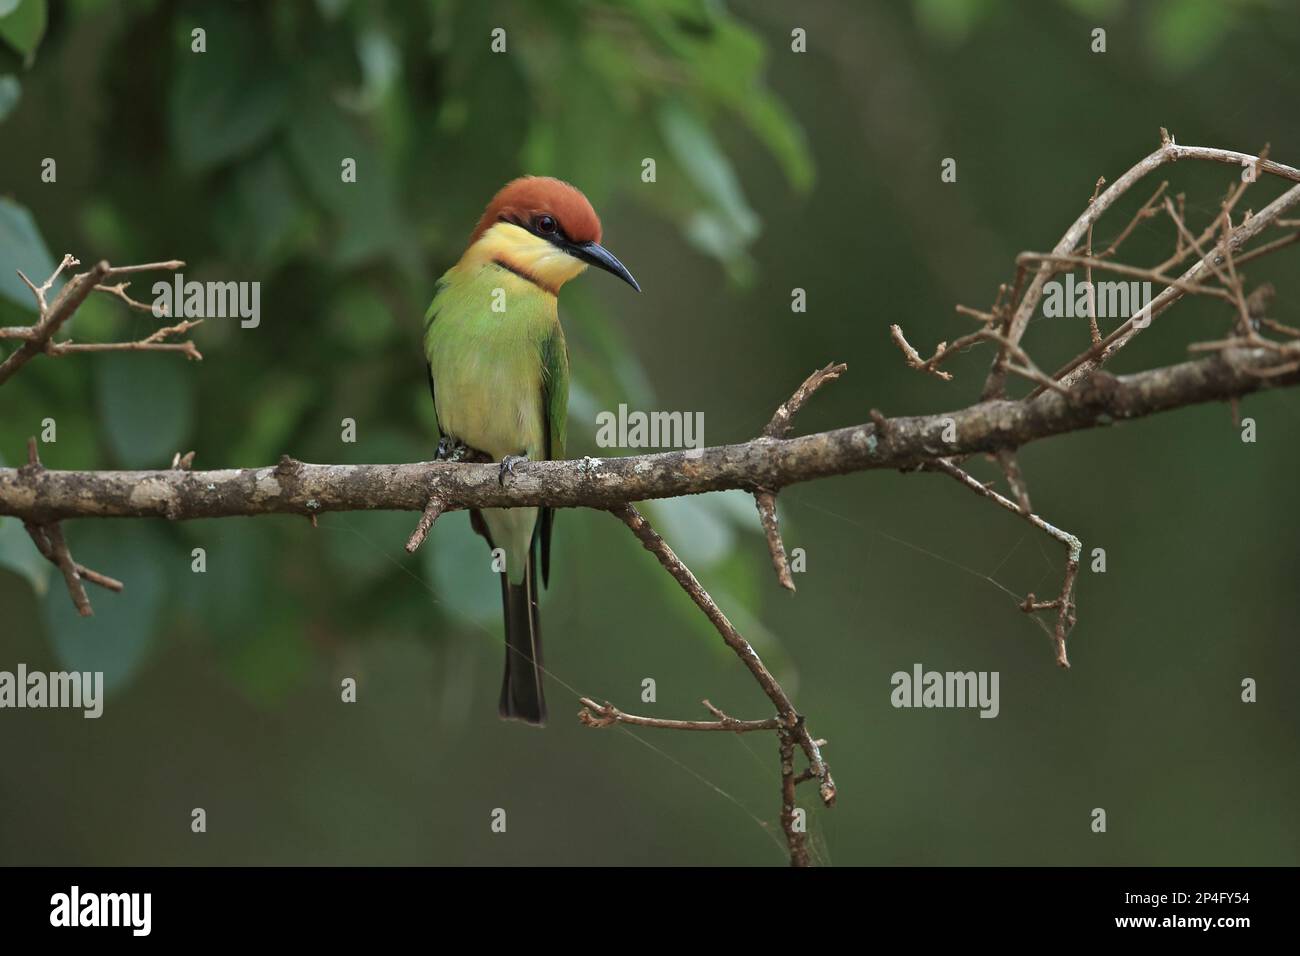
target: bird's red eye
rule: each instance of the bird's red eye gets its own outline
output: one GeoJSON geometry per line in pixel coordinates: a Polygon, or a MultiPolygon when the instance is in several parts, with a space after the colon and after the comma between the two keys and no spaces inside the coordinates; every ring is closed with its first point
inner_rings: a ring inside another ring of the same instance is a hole
{"type": "Polygon", "coordinates": [[[542,233],[547,234],[554,233],[557,227],[556,221],[550,216],[542,215],[536,221],[537,229],[542,233]]]}

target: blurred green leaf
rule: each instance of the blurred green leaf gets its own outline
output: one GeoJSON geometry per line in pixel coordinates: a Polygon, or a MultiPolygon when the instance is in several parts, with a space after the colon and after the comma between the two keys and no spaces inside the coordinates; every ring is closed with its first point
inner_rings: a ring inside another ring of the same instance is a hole
{"type": "Polygon", "coordinates": [[[758,533],[762,531],[753,496],[742,490],[734,489],[710,494],[707,498],[712,501],[720,514],[724,514],[739,528],[751,530],[758,533]]]}
{"type": "Polygon", "coordinates": [[[188,29],[182,31],[184,45],[180,53],[170,99],[170,126],[179,161],[192,171],[204,171],[246,153],[268,138],[287,116],[290,98],[283,60],[271,47],[264,33],[243,16],[220,7],[209,7],[202,25],[207,32],[207,52],[190,52],[188,29]]]}
{"type": "Polygon", "coordinates": [[[608,454],[591,447],[596,428],[595,417],[600,410],[615,410],[620,401],[634,408],[649,408],[655,405],[654,388],[635,350],[631,347],[625,325],[608,320],[608,312],[592,294],[591,287],[573,283],[573,289],[566,288],[563,318],[570,337],[571,361],[574,375],[570,407],[570,457],[576,453],[608,454]]]}
{"type": "Polygon", "coordinates": [[[702,120],[679,103],[671,102],[664,105],[659,114],[660,125],[664,136],[677,162],[695,186],[724,216],[729,229],[734,232],[739,247],[746,245],[758,234],[758,218],[745,199],[732,164],[702,120]]]}
{"type": "Polygon", "coordinates": [[[1236,19],[1236,14],[1231,4],[1222,0],[1165,0],[1154,12],[1151,39],[1157,58],[1164,67],[1174,74],[1184,73],[1199,64],[1223,38],[1236,19]]]}
{"type": "Polygon", "coordinates": [[[52,566],[36,549],[20,520],[12,518],[0,518],[0,567],[10,568],[28,581],[35,593],[39,596],[44,594],[47,587],[52,566]]]}
{"type": "Polygon", "coordinates": [[[271,382],[259,395],[257,401],[258,411],[234,448],[228,465],[246,467],[259,467],[277,459],[279,455],[285,453],[293,427],[317,392],[311,383],[299,377],[287,377],[271,382]]]}
{"type": "Polygon", "coordinates": [[[660,127],[671,152],[675,166],[693,187],[692,191],[702,202],[683,202],[679,200],[673,203],[688,239],[695,248],[723,262],[734,280],[744,284],[752,274],[752,264],[747,249],[759,232],[758,218],[746,201],[732,166],[703,122],[679,103],[667,103],[659,113],[660,127]]]}
{"type": "Polygon", "coordinates": [[[484,623],[496,621],[501,613],[500,575],[492,570],[491,554],[484,539],[472,531],[467,512],[457,512],[445,516],[435,523],[420,551],[426,573],[432,582],[435,602],[451,622],[460,623],[464,620],[484,623]]]}
{"type": "Polygon", "coordinates": [[[180,526],[185,538],[182,560],[174,577],[178,609],[193,617],[217,643],[229,636],[256,628],[265,608],[278,600],[286,600],[285,589],[274,576],[272,567],[277,548],[273,526],[252,517],[187,522],[180,526]],[[196,574],[192,569],[194,548],[203,548],[205,572],[196,574]]]}
{"type": "Polygon", "coordinates": [[[240,164],[215,211],[214,230],[228,257],[239,262],[256,263],[260,272],[272,272],[281,257],[291,251],[293,235],[307,227],[307,219],[291,169],[278,150],[270,150],[249,161],[240,164]]]}
{"type": "Polygon", "coordinates": [[[375,157],[356,120],[346,117],[318,96],[310,96],[306,101],[297,105],[288,129],[288,141],[297,169],[304,178],[310,195],[333,213],[346,211],[351,201],[350,193],[355,185],[342,181],[341,161],[346,158],[357,159],[358,180],[374,171],[369,161],[375,157]],[[361,159],[357,155],[358,146],[367,152],[361,159]]]}
{"type": "Polygon", "coordinates": [[[989,0],[912,0],[919,24],[926,33],[947,45],[957,45],[966,39],[977,21],[990,10],[989,0]]]}
{"type": "Polygon", "coordinates": [[[813,166],[806,142],[798,124],[764,84],[762,74],[766,56],[763,41],[753,29],[725,11],[720,5],[681,2],[664,6],[675,14],[655,21],[659,35],[690,71],[693,80],[690,90],[703,107],[721,106],[735,112],[773,153],[791,184],[802,191],[812,184],[813,166]]]}
{"type": "Polygon", "coordinates": [[[79,616],[63,583],[47,588],[42,605],[47,632],[61,666],[66,669],[104,672],[104,688],[110,691],[129,681],[147,655],[164,594],[165,562],[177,552],[152,524],[141,521],[121,522],[82,522],[65,531],[69,546],[78,562],[124,581],[125,590],[118,594],[86,584],[95,614],[87,619],[79,616]]]}
{"type": "Polygon", "coordinates": [[[193,521],[183,525],[186,541],[172,576],[175,608],[202,626],[224,671],[239,690],[253,700],[265,704],[275,702],[301,679],[313,657],[304,632],[309,618],[301,594],[275,564],[285,547],[286,529],[258,518],[193,521]],[[200,574],[193,571],[193,549],[203,548],[205,570],[200,574]]]}
{"type": "Polygon", "coordinates": [[[81,214],[81,227],[91,248],[100,249],[114,249],[127,248],[130,244],[131,224],[118,206],[106,197],[98,196],[83,208],[81,214]]]}
{"type": "Polygon", "coordinates": [[[655,523],[666,538],[689,566],[707,568],[719,563],[734,549],[736,539],[732,514],[711,495],[695,495],[679,498],[656,500],[651,508],[655,523]]]}
{"type": "Polygon", "coordinates": [[[782,102],[766,90],[755,92],[746,102],[743,114],[754,133],[760,138],[780,164],[792,186],[803,193],[811,188],[815,177],[814,163],[802,129],[782,102]]]}
{"type": "Polygon", "coordinates": [[[339,267],[351,267],[383,255],[396,254],[406,257],[410,254],[392,184],[381,153],[369,133],[326,102],[313,98],[295,108],[287,136],[294,165],[305,180],[309,194],[334,217],[334,255],[339,267]],[[356,161],[356,181],[343,181],[341,163],[345,158],[356,161]]]}
{"type": "MultiPolygon", "coordinates": [[[[324,516],[320,524],[326,531],[320,541],[333,573],[350,588],[367,585],[380,575],[397,572],[405,555],[400,546],[410,534],[417,516],[405,512],[374,511],[324,516]]],[[[358,442],[344,446],[351,454],[338,456],[373,462],[392,462],[418,460],[420,450],[407,432],[401,432],[378,423],[372,428],[367,417],[359,414],[358,442]]],[[[484,560],[488,551],[483,547],[484,560]]]]}
{"type": "Polygon", "coordinates": [[[397,571],[402,553],[400,545],[412,531],[417,516],[401,512],[373,512],[324,516],[321,526],[329,532],[322,536],[322,546],[333,573],[337,573],[349,589],[367,586],[377,578],[397,571]]]}
{"type": "Polygon", "coordinates": [[[189,435],[193,412],[192,379],[185,360],[173,354],[110,353],[94,357],[96,393],[104,434],[118,461],[128,468],[166,468],[175,452],[181,451],[189,435]]]}
{"type": "Polygon", "coordinates": [[[1066,6],[1073,8],[1081,14],[1088,16],[1101,17],[1109,17],[1117,15],[1124,6],[1125,0],[1065,0],[1066,6]]]}
{"type": "Polygon", "coordinates": [[[36,304],[31,292],[18,276],[15,270],[21,270],[38,286],[53,273],[55,265],[31,215],[26,208],[7,198],[0,197],[0,265],[0,296],[20,307],[35,312],[36,304]]]}
{"type": "Polygon", "coordinates": [[[340,102],[348,108],[361,112],[366,112],[377,108],[390,93],[401,71],[401,52],[387,31],[372,25],[364,29],[357,38],[357,57],[362,69],[362,84],[359,89],[346,91],[339,96],[340,102]]]}
{"type": "MultiPolygon", "coordinates": [[[[145,319],[138,313],[130,313],[108,295],[91,295],[77,309],[74,320],[67,329],[75,329],[75,337],[78,342],[93,342],[110,341],[117,337],[131,335],[139,329],[143,329],[151,319],[145,319]]],[[[149,324],[150,331],[155,326],[149,324]]],[[[140,335],[147,334],[141,330],[140,335]]]]}
{"type": "Polygon", "coordinates": [[[224,668],[243,692],[258,703],[271,704],[280,699],[301,680],[312,660],[312,650],[305,637],[303,620],[296,607],[287,603],[278,603],[265,607],[245,628],[226,634],[217,649],[224,668]]]}
{"type": "Polygon", "coordinates": [[[19,0],[17,7],[11,7],[7,14],[0,6],[0,37],[16,50],[23,55],[25,65],[30,66],[34,59],[35,52],[44,34],[47,21],[46,0],[19,0]]]}
{"type": "Polygon", "coordinates": [[[329,20],[336,19],[342,14],[349,4],[349,0],[316,0],[316,5],[324,17],[329,20]]]}
{"type": "Polygon", "coordinates": [[[354,284],[340,291],[332,304],[329,326],[337,341],[356,354],[375,353],[392,342],[398,330],[396,321],[391,308],[375,290],[367,285],[354,284]]]}
{"type": "Polygon", "coordinates": [[[21,84],[17,77],[9,74],[0,75],[0,122],[4,121],[17,105],[21,97],[21,84]]]}

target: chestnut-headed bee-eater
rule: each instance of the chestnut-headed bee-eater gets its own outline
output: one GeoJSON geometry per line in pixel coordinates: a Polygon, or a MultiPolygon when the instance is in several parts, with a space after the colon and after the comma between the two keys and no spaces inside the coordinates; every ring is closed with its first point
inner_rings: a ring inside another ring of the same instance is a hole
{"type": "MultiPolygon", "coordinates": [[[[586,197],[577,188],[554,178],[529,176],[511,181],[493,197],[472,233],[463,256],[438,281],[425,321],[424,346],[439,433],[439,458],[458,458],[468,449],[499,463],[502,483],[520,461],[560,459],[565,454],[569,376],[568,353],[557,310],[557,296],[562,286],[592,264],[641,289],[631,274],[601,243],[601,223],[586,197]]],[[[471,525],[506,559],[501,581],[505,620],[506,655],[499,709],[501,717],[543,726],[546,716],[541,669],[542,657],[538,617],[538,571],[544,586],[548,581],[553,509],[528,508],[471,510],[471,525]]]]}

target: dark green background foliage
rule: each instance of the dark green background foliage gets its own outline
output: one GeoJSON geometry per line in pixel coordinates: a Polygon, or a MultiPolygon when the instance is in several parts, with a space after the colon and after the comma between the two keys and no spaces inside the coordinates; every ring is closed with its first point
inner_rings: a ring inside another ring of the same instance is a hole
{"type": "MultiPolygon", "coordinates": [[[[0,325],[31,320],[15,266],[41,278],[63,252],[120,263],[182,257],[187,278],[262,282],[260,328],[212,319],[195,332],[203,363],[163,354],[36,359],[0,391],[0,454],[12,465],[46,416],[59,428],[43,459],[55,468],[166,467],[175,451],[197,450],[196,467],[265,466],[284,453],[311,461],[401,462],[431,457],[431,417],[418,332],[435,277],[454,260],[490,193],[520,172],[561,175],[585,189],[603,215],[607,241],[647,289],[640,297],[598,273],[565,288],[562,306],[574,368],[570,455],[593,454],[597,410],[630,407],[704,411],[708,444],[749,438],[811,368],[842,359],[851,370],[801,414],[802,430],[962,406],[976,399],[989,354],[960,356],[948,384],[906,370],[886,331],[900,321],[921,349],[970,329],[954,302],[985,307],[1020,249],[1047,249],[1084,206],[1099,174],[1112,179],[1154,147],[1163,124],[1183,142],[1233,147],[1300,162],[1300,31],[1290,2],[706,2],[70,3],[0,2],[0,325]],[[958,159],[958,183],[939,183],[941,158],[958,159]],[[1088,51],[1095,25],[1108,28],[1108,53],[1088,51]],[[340,158],[357,159],[358,183],[340,183],[340,158]],[[808,54],[790,52],[791,28],[808,30],[808,54]],[[489,32],[507,29],[508,53],[490,53],[489,32]],[[792,288],[807,289],[808,312],[790,312],[792,288]],[[642,157],[657,159],[657,183],[640,181],[642,157]],[[358,442],[340,442],[341,418],[358,422],[358,442]],[[57,159],[57,183],[39,181],[43,158],[57,159]],[[191,29],[202,26],[208,52],[190,53],[191,29]]],[[[79,520],[65,527],[78,560],[126,580],[123,596],[92,592],[97,616],[81,621],[15,520],[0,520],[0,668],[103,668],[112,690],[98,722],[71,712],[0,711],[0,861],[77,863],[778,863],[776,761],[771,738],[585,730],[573,718],[578,692],[662,716],[697,716],[704,696],[738,716],[765,716],[768,703],[685,597],[613,518],[580,510],[558,516],[555,573],[543,607],[552,725],[542,733],[496,720],[501,614],[486,552],[461,513],[442,518],[416,558],[401,550],[415,515],[379,513],[191,522],[79,520]],[[338,702],[342,677],[359,679],[359,703],[338,702]],[[489,833],[492,808],[508,809],[508,835],[489,833]],[[190,834],[190,808],[202,806],[210,832],[190,834]],[[644,677],[657,680],[658,703],[638,702],[644,677]],[[207,549],[207,574],[190,572],[192,548],[207,549]]],[[[1247,400],[1260,440],[1244,445],[1226,407],[1203,407],[1032,446],[1022,456],[1038,509],[1108,555],[1108,572],[1082,574],[1070,672],[1056,670],[1044,632],[1014,608],[1018,596],[1057,587],[1063,555],[1024,524],[941,477],[871,473],[791,488],[780,498],[787,543],[809,555],[796,597],[777,588],[750,500],[739,494],[652,504],[648,511],[826,736],[842,799],[833,812],[807,805],[820,859],[834,863],[1298,863],[1296,739],[1298,396],[1293,390],[1247,400]],[[931,668],[1001,671],[1001,717],[891,708],[889,675],[918,661],[931,668]],[[1259,680],[1259,704],[1238,702],[1245,676],[1259,680]],[[1089,833],[1091,808],[1108,810],[1109,833],[1089,833]]],[[[1119,372],[1183,359],[1187,343],[1227,328],[1220,304],[1185,302],[1116,361],[1119,372]]],[[[81,342],[144,336],[156,322],[97,296],[67,330],[81,342]]],[[[1168,172],[1201,227],[1235,172],[1185,163],[1168,172]]],[[[1027,344],[1048,368],[1083,347],[1085,327],[1066,319],[1035,323],[1027,344]]],[[[1300,321],[1294,253],[1249,268],[1278,286],[1277,319],[1300,321]]],[[[1154,221],[1130,240],[1128,258],[1153,262],[1172,242],[1169,222],[1154,221]]],[[[1139,188],[1098,234],[1111,238],[1147,193],[1139,188]]],[[[1264,181],[1248,201],[1257,208],[1279,188],[1264,181]]]]}

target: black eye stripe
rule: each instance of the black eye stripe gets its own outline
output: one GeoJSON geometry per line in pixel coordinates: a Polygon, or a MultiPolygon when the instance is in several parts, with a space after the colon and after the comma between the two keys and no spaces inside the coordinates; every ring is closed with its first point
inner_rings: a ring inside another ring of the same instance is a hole
{"type": "Polygon", "coordinates": [[[553,242],[568,242],[567,237],[559,222],[553,215],[543,214],[534,218],[528,227],[535,235],[553,242]],[[543,229],[541,224],[545,220],[549,220],[551,228],[547,230],[543,229]]]}
{"type": "Polygon", "coordinates": [[[569,242],[567,235],[555,217],[548,215],[525,218],[510,214],[503,213],[498,216],[498,221],[518,226],[542,238],[552,241],[569,242]],[[542,218],[549,218],[554,227],[548,232],[541,229],[539,223],[542,218]]]}

